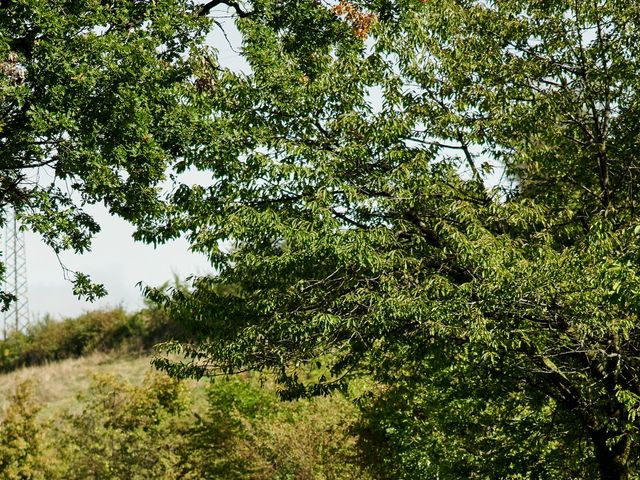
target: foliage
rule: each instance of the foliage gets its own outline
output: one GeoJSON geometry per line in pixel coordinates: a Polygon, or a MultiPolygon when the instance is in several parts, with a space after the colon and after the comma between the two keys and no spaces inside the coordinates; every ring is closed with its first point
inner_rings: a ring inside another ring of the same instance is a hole
{"type": "Polygon", "coordinates": [[[240,456],[255,469],[250,477],[255,480],[284,479],[341,479],[345,480],[357,478],[364,480],[370,478],[362,468],[354,446],[356,439],[351,430],[356,415],[354,406],[345,398],[339,395],[323,397],[312,402],[304,401],[285,406],[279,405],[271,410],[266,418],[260,422],[241,419],[246,438],[240,446],[240,456]]]}
{"type": "MultiPolygon", "coordinates": [[[[191,1],[165,0],[159,2],[80,0],[10,0],[0,4],[0,184],[0,212],[7,206],[15,209],[23,226],[39,234],[57,252],[69,249],[79,252],[89,249],[91,237],[100,227],[82,207],[102,201],[111,212],[132,221],[142,221],[157,209],[157,191],[174,159],[185,154],[190,144],[190,113],[183,101],[188,95],[190,71],[185,53],[197,51],[204,35],[205,22],[196,15],[191,1]]],[[[104,288],[79,271],[73,276],[74,292],[93,298],[104,294],[104,288]]]]}
{"type": "MultiPolygon", "coordinates": [[[[210,1],[198,6],[177,0],[104,2],[17,0],[0,5],[0,158],[0,204],[14,206],[24,223],[42,235],[54,249],[85,250],[98,225],[80,207],[98,201],[137,225],[136,238],[156,244],[186,233],[195,249],[208,254],[219,275],[194,279],[191,291],[148,292],[182,320],[191,338],[164,346],[187,356],[183,363],[160,357],[155,363],[176,376],[199,376],[253,369],[274,372],[287,397],[323,394],[346,386],[350,378],[366,370],[389,389],[369,406],[382,415],[385,397],[408,412],[436,412],[427,428],[453,432],[455,440],[402,452],[397,447],[425,427],[411,415],[385,415],[392,428],[382,439],[398,472],[432,464],[441,476],[501,474],[517,478],[559,474],[622,480],[637,473],[640,454],[639,409],[638,281],[637,148],[640,7],[633,1],[415,0],[353,0],[331,5],[313,0],[210,1]],[[203,37],[223,5],[236,15],[247,73],[222,68],[215,49],[202,47],[203,37]],[[522,459],[523,445],[551,462],[540,472],[532,457],[522,459]],[[324,374],[312,381],[302,374],[316,361],[324,374]],[[452,424],[447,408],[471,419],[467,425],[452,424]],[[194,171],[204,172],[210,183],[188,181],[194,171]],[[174,182],[164,194],[158,187],[166,177],[174,182]],[[430,406],[429,397],[442,398],[442,405],[430,406]],[[416,375],[401,373],[406,361],[416,375]],[[527,419],[514,416],[513,404],[527,419]]],[[[80,273],[75,289],[94,297],[103,291],[80,273]]]]}
{"type": "Polygon", "coordinates": [[[15,332],[8,335],[6,339],[0,341],[0,371],[7,372],[18,368],[87,355],[94,352],[107,352],[115,350],[149,350],[157,341],[180,337],[180,330],[159,308],[151,307],[134,313],[127,313],[121,308],[110,310],[88,312],[76,318],[70,318],[59,321],[46,318],[41,322],[29,325],[25,333],[15,332]]]}
{"type": "MultiPolygon", "coordinates": [[[[377,477],[399,479],[432,478],[455,479],[461,478],[540,479],[566,479],[597,478],[597,469],[588,439],[573,416],[568,414],[551,399],[543,395],[514,389],[510,382],[492,375],[479,376],[472,369],[444,364],[428,370],[409,361],[391,372],[375,394],[361,399],[362,419],[357,428],[361,460],[377,477]]],[[[431,360],[431,366],[440,362],[431,360]]]]}
{"type": "Polygon", "coordinates": [[[0,476],[7,480],[20,480],[24,479],[39,480],[44,480],[48,471],[43,451],[43,431],[36,418],[40,408],[31,398],[32,386],[28,381],[16,386],[15,394],[10,398],[10,403],[4,411],[0,421],[0,476]]]}
{"type": "Polygon", "coordinates": [[[242,479],[251,477],[251,465],[246,462],[238,452],[238,443],[242,443],[244,434],[242,420],[250,422],[266,415],[275,405],[274,396],[245,382],[237,381],[221,381],[213,384],[207,389],[208,407],[206,417],[199,416],[190,433],[188,446],[185,450],[184,461],[189,468],[186,478],[201,479],[242,479]],[[211,455],[211,451],[227,453],[224,455],[211,455]]]}
{"type": "Polygon", "coordinates": [[[341,395],[322,399],[281,403],[269,385],[248,377],[217,381],[206,388],[206,398],[193,386],[150,371],[141,386],[110,374],[95,376],[90,387],[78,395],[77,402],[63,411],[50,411],[46,419],[38,415],[41,408],[28,385],[20,385],[2,418],[0,445],[0,477],[10,479],[45,479],[49,480],[76,479],[240,479],[244,480],[285,479],[310,480],[368,478],[357,465],[355,443],[350,427],[358,418],[355,407],[341,395]]]}
{"type": "Polygon", "coordinates": [[[208,389],[208,410],[206,415],[199,417],[189,434],[185,458],[186,463],[190,468],[183,478],[192,479],[240,479],[263,480],[294,479],[299,480],[369,478],[360,467],[356,455],[355,438],[350,429],[358,417],[353,403],[339,395],[310,401],[280,402],[274,392],[246,379],[233,379],[214,382],[208,389]],[[211,455],[211,452],[225,452],[225,455],[211,455]]]}
{"type": "MultiPolygon", "coordinates": [[[[193,333],[191,341],[165,345],[166,352],[183,352],[186,363],[159,357],[155,364],[180,377],[253,369],[274,371],[289,397],[322,393],[341,387],[363,369],[389,385],[389,395],[417,392],[409,401],[410,410],[434,393],[447,407],[469,421],[469,429],[455,427],[456,441],[439,443],[423,455],[423,443],[390,462],[410,463],[424,455],[451,479],[458,475],[450,461],[468,445],[473,451],[459,466],[472,476],[494,471],[521,478],[536,477],[534,459],[515,461],[525,444],[552,462],[544,476],[558,471],[584,478],[594,475],[594,463],[602,479],[628,478],[636,471],[640,450],[637,417],[639,390],[638,288],[637,149],[639,7],[635,1],[588,2],[500,0],[354,1],[335,9],[320,2],[255,0],[243,11],[233,2],[249,73],[220,69],[214,50],[203,56],[193,101],[202,119],[201,135],[192,137],[198,157],[181,161],[178,168],[203,170],[213,179],[209,185],[180,184],[167,199],[164,220],[156,219],[140,231],[141,237],[154,242],[187,232],[194,249],[207,253],[220,275],[194,279],[192,292],[148,292],[153,298],[168,305],[193,333]],[[318,360],[327,373],[316,382],[305,382],[299,372],[318,360]],[[488,445],[500,444],[508,450],[479,462],[488,445]],[[407,360],[416,370],[415,376],[391,375],[407,360]],[[549,444],[540,441],[550,411],[557,412],[548,434],[549,444]],[[527,414],[528,421],[514,417],[506,399],[527,414]],[[446,390],[460,372],[465,380],[459,389],[446,390]],[[576,437],[589,439],[589,448],[579,449],[576,437]]],[[[423,426],[407,416],[400,437],[404,441],[423,426]]],[[[433,427],[446,431],[448,418],[434,420],[433,427]]]]}
{"type": "Polygon", "coordinates": [[[84,403],[84,408],[80,414],[68,414],[58,427],[54,441],[63,460],[59,478],[78,479],[138,479],[155,478],[164,480],[180,478],[176,469],[179,440],[173,434],[188,406],[187,392],[184,385],[165,376],[149,376],[142,387],[138,387],[117,381],[114,377],[107,376],[96,379],[84,403]]]}

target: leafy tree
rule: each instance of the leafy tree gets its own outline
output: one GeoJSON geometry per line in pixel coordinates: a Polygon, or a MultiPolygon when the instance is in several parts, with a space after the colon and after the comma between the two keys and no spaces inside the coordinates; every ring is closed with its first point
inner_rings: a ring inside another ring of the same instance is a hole
{"type": "MultiPolygon", "coordinates": [[[[332,7],[312,0],[256,0],[246,7],[233,3],[250,73],[236,73],[219,67],[215,52],[203,53],[193,72],[197,93],[191,98],[201,126],[190,138],[197,155],[179,160],[175,171],[202,170],[212,176],[211,184],[181,184],[167,201],[164,220],[148,221],[139,234],[148,241],[161,241],[187,231],[195,249],[209,254],[220,275],[194,279],[192,292],[149,292],[172,309],[194,333],[193,342],[166,345],[187,355],[184,364],[159,358],[156,364],[176,374],[197,376],[248,369],[275,370],[287,396],[315,394],[344,386],[350,377],[366,370],[388,386],[378,397],[406,407],[397,436],[382,432],[392,454],[399,443],[430,465],[421,471],[413,459],[414,478],[490,478],[497,472],[507,478],[630,478],[637,470],[640,448],[637,416],[640,405],[638,314],[640,284],[636,173],[640,7],[633,1],[413,0],[344,1],[332,7]],[[300,372],[316,360],[327,373],[316,382],[305,382],[300,372]],[[523,446],[552,461],[548,468],[538,468],[523,446]]],[[[222,3],[216,0],[205,5],[203,13],[222,3]]]]}
{"type": "MultiPolygon", "coordinates": [[[[247,5],[216,0],[197,6],[181,1],[18,0],[0,2],[0,169],[0,205],[14,207],[25,224],[43,235],[54,249],[85,250],[98,227],[81,207],[98,201],[138,226],[137,238],[158,243],[187,231],[195,249],[208,253],[219,276],[195,279],[193,292],[178,291],[164,299],[194,332],[194,342],[175,345],[192,361],[182,365],[159,359],[158,364],[177,374],[201,376],[216,370],[268,369],[277,372],[287,396],[322,393],[341,386],[363,369],[390,386],[378,396],[433,419],[427,428],[454,435],[455,441],[415,441],[413,454],[430,462],[430,473],[443,477],[492,475],[557,478],[600,476],[605,479],[630,478],[637,470],[640,381],[638,374],[638,235],[636,174],[639,7],[632,1],[414,0],[343,1],[331,6],[311,0],[257,0],[247,5]],[[236,14],[249,74],[221,68],[215,51],[201,48],[216,7],[225,7],[236,14]],[[159,182],[192,170],[208,172],[210,185],[179,184],[161,203],[159,182]],[[545,472],[517,455],[523,444],[553,461],[545,472]],[[318,382],[304,382],[300,373],[314,360],[327,372],[318,382]],[[554,412],[549,445],[539,440],[547,412],[554,412]],[[468,429],[450,422],[442,405],[470,420],[468,429]],[[462,449],[470,452],[460,464],[442,458],[462,449]],[[532,413],[524,423],[508,407],[532,413]],[[491,168],[505,179],[492,188],[491,168]],[[443,399],[441,404],[421,401],[430,396],[443,399]]],[[[407,415],[397,436],[384,433],[390,453],[422,427],[407,415]]],[[[79,273],[76,290],[96,296],[103,291],[79,273]]]]}
{"type": "Polygon", "coordinates": [[[457,362],[442,361],[434,354],[427,363],[422,358],[418,363],[406,358],[402,366],[397,358],[386,364],[389,369],[380,392],[360,400],[363,420],[357,427],[361,457],[364,464],[380,478],[408,479],[423,478],[577,479],[582,478],[597,478],[597,467],[590,451],[586,434],[567,411],[557,408],[556,402],[540,392],[514,387],[511,379],[498,377],[457,362]]]}
{"type": "MultiPolygon", "coordinates": [[[[157,210],[157,189],[174,158],[184,155],[190,143],[190,112],[184,100],[190,72],[186,52],[197,50],[204,33],[204,22],[193,12],[196,7],[185,1],[142,2],[134,0],[3,0],[0,4],[0,208],[14,208],[24,227],[39,233],[56,252],[69,249],[80,252],[89,249],[91,236],[100,228],[82,207],[102,201],[111,212],[129,220],[139,221],[157,210]]],[[[100,285],[93,284],[79,272],[74,278],[75,290],[92,298],[105,293],[100,285]]]]}

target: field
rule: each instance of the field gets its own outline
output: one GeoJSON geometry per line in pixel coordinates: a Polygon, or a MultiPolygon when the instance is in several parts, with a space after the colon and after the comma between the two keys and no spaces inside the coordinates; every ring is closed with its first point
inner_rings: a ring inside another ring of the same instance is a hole
{"type": "Polygon", "coordinates": [[[33,400],[42,407],[41,415],[46,416],[60,412],[68,409],[72,411],[78,408],[78,397],[89,390],[92,379],[97,375],[109,374],[138,386],[142,385],[145,377],[152,369],[150,364],[151,356],[147,354],[132,354],[120,355],[112,353],[96,352],[89,355],[55,362],[50,362],[43,365],[23,368],[4,374],[0,376],[0,408],[6,408],[12,395],[19,384],[29,381],[33,386],[33,400]]]}

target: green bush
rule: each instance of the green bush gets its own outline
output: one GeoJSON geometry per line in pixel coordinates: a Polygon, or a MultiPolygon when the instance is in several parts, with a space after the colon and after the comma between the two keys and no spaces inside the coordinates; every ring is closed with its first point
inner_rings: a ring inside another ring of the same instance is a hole
{"type": "Polygon", "coordinates": [[[256,382],[235,378],[214,383],[208,388],[208,410],[205,416],[200,417],[190,432],[183,457],[190,461],[190,470],[182,477],[186,479],[255,480],[317,480],[364,479],[369,477],[358,466],[355,447],[356,440],[349,429],[357,417],[356,409],[347,399],[337,394],[330,397],[290,402],[281,402],[274,391],[262,388],[256,382]]]}
{"type": "Polygon", "coordinates": [[[310,401],[297,401],[290,404],[282,404],[259,421],[241,418],[244,433],[240,446],[240,453],[253,467],[252,480],[283,480],[290,479],[303,480],[322,479],[343,480],[368,478],[364,471],[359,468],[354,448],[356,440],[349,429],[355,419],[355,409],[343,396],[335,395],[310,401]]]}
{"type": "Polygon", "coordinates": [[[155,479],[162,480],[180,479],[178,451],[182,440],[180,423],[185,421],[189,405],[188,393],[184,384],[162,375],[150,375],[142,386],[138,387],[118,380],[112,376],[96,377],[90,391],[81,401],[83,408],[80,413],[64,415],[58,419],[53,435],[53,441],[63,462],[58,474],[60,479],[77,480],[155,479]]]}
{"type": "Polygon", "coordinates": [[[7,372],[20,367],[31,366],[64,359],[77,357],[99,351],[110,351],[115,349],[148,350],[157,342],[178,334],[179,330],[161,310],[151,308],[132,314],[127,313],[121,308],[89,312],[76,318],[54,321],[49,317],[31,326],[26,333],[14,332],[6,339],[0,342],[0,371],[7,372]]]}
{"type": "Polygon", "coordinates": [[[274,394],[264,389],[257,388],[249,382],[235,378],[230,380],[221,380],[210,385],[207,391],[207,411],[196,416],[196,420],[187,433],[187,441],[182,451],[183,472],[185,480],[203,479],[234,480],[249,479],[255,467],[240,453],[241,444],[246,438],[243,421],[254,421],[258,418],[265,417],[278,401],[274,394]]]}
{"type": "Polygon", "coordinates": [[[32,400],[32,386],[28,381],[17,386],[14,395],[10,398],[10,402],[3,412],[0,423],[0,478],[7,480],[21,480],[25,479],[36,480],[48,478],[47,471],[48,462],[44,458],[42,426],[38,423],[36,417],[40,409],[38,405],[32,400]]]}
{"type": "Polygon", "coordinates": [[[206,405],[196,406],[194,389],[189,390],[184,383],[152,372],[139,387],[110,375],[96,376],[88,390],[78,397],[78,403],[69,411],[56,414],[46,422],[38,418],[39,408],[32,399],[30,385],[20,385],[3,415],[0,427],[0,478],[11,480],[114,480],[118,479],[199,480],[332,480],[369,478],[358,466],[355,437],[350,432],[358,416],[354,405],[341,395],[309,400],[282,403],[272,389],[262,387],[251,378],[235,378],[217,382],[207,388],[206,405]]]}

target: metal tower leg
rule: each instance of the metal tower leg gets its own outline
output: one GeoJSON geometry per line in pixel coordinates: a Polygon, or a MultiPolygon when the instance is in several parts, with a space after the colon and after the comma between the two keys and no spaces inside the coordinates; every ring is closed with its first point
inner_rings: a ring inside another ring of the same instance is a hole
{"type": "Polygon", "coordinates": [[[5,210],[6,220],[4,231],[4,250],[3,254],[6,270],[3,282],[3,290],[15,296],[16,300],[4,314],[3,329],[3,339],[11,332],[24,330],[28,325],[30,320],[29,315],[27,287],[26,254],[24,232],[20,230],[14,209],[9,208],[5,210]]]}

